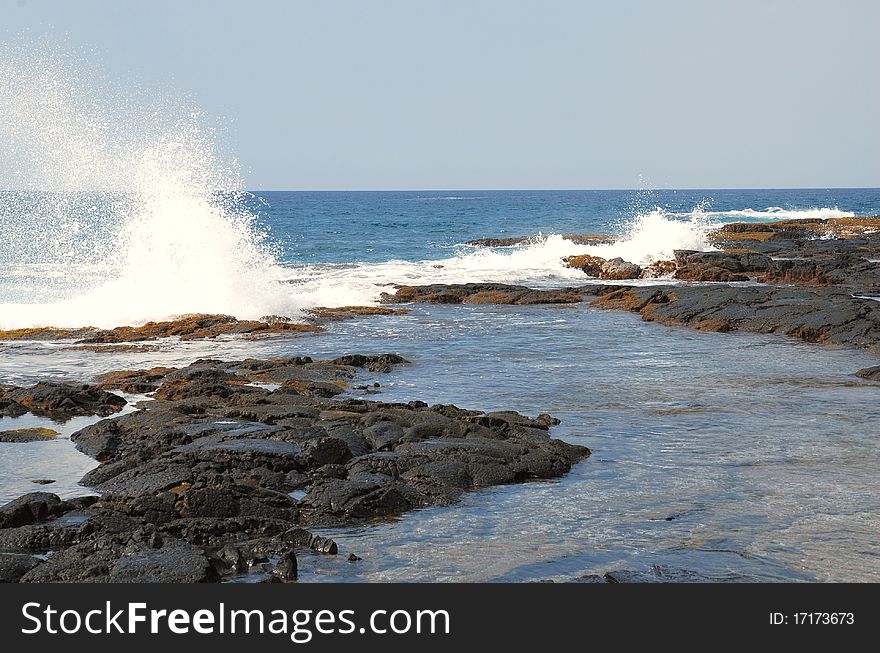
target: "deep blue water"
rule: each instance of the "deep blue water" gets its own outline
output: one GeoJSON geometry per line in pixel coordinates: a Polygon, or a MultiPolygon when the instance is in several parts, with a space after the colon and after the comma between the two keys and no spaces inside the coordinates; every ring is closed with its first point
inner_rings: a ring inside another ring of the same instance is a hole
{"type": "MultiPolygon", "coordinates": [[[[761,213],[772,207],[798,212],[829,207],[860,215],[880,215],[880,189],[764,189],[760,190],[660,190],[474,191],[322,192],[254,191],[261,202],[253,202],[279,248],[281,260],[288,263],[330,263],[379,262],[394,259],[411,261],[445,258],[451,246],[482,237],[577,233],[624,233],[628,225],[638,216],[657,208],[685,219],[697,208],[709,212],[710,219],[721,221],[746,220],[750,217],[723,215],[727,212],[751,209],[761,213]]],[[[774,217],[767,214],[751,218],[756,220],[774,217]]]]}

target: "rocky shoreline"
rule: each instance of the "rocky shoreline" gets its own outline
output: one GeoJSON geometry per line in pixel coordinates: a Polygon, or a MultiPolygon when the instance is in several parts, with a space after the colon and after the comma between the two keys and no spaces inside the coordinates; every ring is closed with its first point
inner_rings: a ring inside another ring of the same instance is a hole
{"type": "Polygon", "coordinates": [[[500,304],[518,305],[591,302],[594,307],[638,312],[644,320],[716,332],[740,331],[783,334],[810,342],[852,346],[880,352],[880,218],[841,218],[756,223],[732,223],[712,234],[717,250],[706,252],[679,250],[670,261],[659,261],[645,267],[618,259],[607,260],[587,255],[567,258],[568,265],[584,270],[585,274],[599,279],[620,281],[665,276],[671,281],[690,282],[630,285],[590,283],[562,288],[537,290],[521,286],[493,283],[405,286],[382,296],[385,303],[500,304]]]}
{"type": "MultiPolygon", "coordinates": [[[[297,579],[297,552],[306,549],[330,555],[340,554],[336,543],[307,529],[357,525],[390,518],[413,509],[454,503],[463,492],[496,485],[559,477],[590,453],[588,449],[550,438],[548,428],[559,422],[546,414],[532,419],[513,412],[484,413],[448,405],[386,403],[353,397],[335,398],[367,372],[377,374],[406,363],[399,355],[377,356],[348,355],[328,362],[299,358],[232,361],[202,360],[182,369],[162,368],[105,374],[96,386],[44,382],[32,388],[3,387],[0,402],[7,415],[29,411],[59,419],[82,414],[113,415],[126,401],[109,390],[152,392],[153,400],[143,403],[138,411],[100,421],[71,436],[77,447],[102,463],[81,481],[100,495],[63,500],[45,491],[23,495],[0,509],[0,580],[8,582],[211,582],[246,575],[259,582],[291,581],[297,579]]],[[[351,551],[339,564],[358,561],[359,556],[351,551]]]]}
{"type": "MultiPolygon", "coordinates": [[[[345,552],[315,530],[360,525],[390,519],[416,508],[454,504],[464,492],[497,485],[558,478],[591,453],[588,449],[551,438],[548,429],[559,422],[545,413],[532,418],[513,412],[484,412],[422,402],[386,403],[371,399],[373,376],[409,363],[397,355],[351,355],[321,362],[301,357],[238,361],[199,360],[186,367],[115,371],[101,376],[92,384],[43,382],[28,388],[0,385],[0,417],[19,417],[29,413],[62,421],[77,416],[105,417],[71,436],[77,448],[101,463],[81,480],[99,494],[64,500],[48,492],[29,493],[0,508],[0,582],[215,582],[245,577],[256,582],[294,581],[298,573],[297,553],[338,555],[340,564],[357,563],[358,552],[345,552]],[[133,412],[116,416],[127,403],[117,392],[152,395],[133,412]]],[[[711,235],[715,251],[676,251],[672,259],[646,265],[585,255],[566,259],[569,266],[585,271],[585,283],[552,290],[497,283],[443,284],[401,287],[381,299],[392,306],[315,309],[301,324],[275,315],[251,322],[220,315],[192,315],[174,321],[113,329],[24,329],[0,332],[0,340],[70,340],[71,348],[104,351],[142,347],[163,337],[193,338],[291,336],[320,332],[326,323],[372,315],[401,315],[407,303],[539,305],[568,305],[588,301],[592,307],[635,312],[647,321],[719,332],[778,333],[810,342],[857,347],[880,353],[880,217],[728,224],[711,235]]],[[[657,569],[649,574],[627,571],[580,578],[581,582],[712,580],[686,571],[657,569]]],[[[45,428],[0,431],[0,444],[54,438],[45,428]]],[[[473,246],[516,246],[525,238],[474,240],[473,246]]],[[[863,379],[880,380],[880,365],[857,371],[863,379]]],[[[605,242],[606,236],[567,236],[579,243],[605,242]]]]}

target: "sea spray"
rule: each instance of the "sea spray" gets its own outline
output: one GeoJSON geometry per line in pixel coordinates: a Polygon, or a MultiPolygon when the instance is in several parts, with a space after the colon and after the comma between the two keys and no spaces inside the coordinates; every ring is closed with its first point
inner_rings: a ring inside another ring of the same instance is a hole
{"type": "Polygon", "coordinates": [[[698,207],[685,219],[656,208],[637,215],[622,228],[622,232],[611,243],[592,245],[578,244],[559,235],[538,235],[524,244],[513,247],[491,248],[462,246],[454,257],[416,262],[400,260],[366,264],[300,266],[288,269],[288,280],[296,289],[298,300],[310,306],[336,306],[377,301],[382,292],[393,292],[395,285],[415,285],[439,283],[497,282],[541,287],[582,284],[590,281],[581,270],[568,267],[563,262],[567,256],[587,254],[609,258],[620,257],[632,262],[646,264],[654,261],[671,259],[675,249],[712,250],[708,237],[713,224],[698,207]]]}
{"type": "Polygon", "coordinates": [[[244,318],[296,313],[297,305],[280,281],[282,274],[247,204],[237,163],[221,156],[215,135],[204,116],[184,103],[112,83],[69,52],[47,45],[26,50],[3,44],[0,48],[0,189],[0,223],[6,240],[0,248],[0,327],[57,326],[115,326],[176,317],[188,313],[222,313],[244,318]]]}

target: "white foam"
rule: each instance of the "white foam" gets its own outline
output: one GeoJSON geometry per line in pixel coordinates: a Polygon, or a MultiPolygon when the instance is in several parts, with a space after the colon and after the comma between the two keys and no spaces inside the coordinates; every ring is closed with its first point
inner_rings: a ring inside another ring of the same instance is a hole
{"type": "Polygon", "coordinates": [[[0,304],[0,328],[40,326],[113,326],[172,318],[189,313],[223,313],[245,318],[294,313],[297,306],[280,282],[281,272],[254,227],[254,216],[244,209],[241,178],[236,163],[220,157],[213,133],[199,113],[165,100],[147,100],[135,91],[114,87],[70,55],[48,47],[30,49],[26,55],[7,45],[0,48],[0,188],[30,189],[34,192],[0,193],[0,221],[6,234],[0,276],[27,277],[32,287],[21,302],[0,304]]]}
{"type": "MultiPolygon", "coordinates": [[[[622,237],[610,244],[590,245],[577,244],[559,235],[539,236],[524,245],[507,248],[483,248],[461,247],[457,255],[443,259],[414,262],[398,260],[368,264],[318,265],[290,268],[288,278],[299,301],[308,306],[339,306],[376,303],[383,291],[393,293],[395,285],[447,284],[477,282],[493,282],[528,285],[534,287],[583,284],[591,281],[581,270],[568,267],[562,262],[565,257],[586,254],[610,258],[618,257],[641,264],[670,259],[676,249],[711,250],[707,237],[712,225],[701,215],[696,215],[687,220],[679,220],[656,208],[634,219],[622,237]]],[[[643,283],[656,283],[658,280],[647,280],[643,283]]]]}
{"type": "MultiPolygon", "coordinates": [[[[803,209],[786,209],[779,207],[768,207],[760,210],[749,208],[738,210],[714,211],[700,211],[703,215],[710,218],[760,220],[758,221],[771,220],[821,219],[855,217],[854,213],[841,210],[836,207],[818,207],[803,209]]],[[[677,214],[681,215],[692,215],[690,214],[677,214]]]]}

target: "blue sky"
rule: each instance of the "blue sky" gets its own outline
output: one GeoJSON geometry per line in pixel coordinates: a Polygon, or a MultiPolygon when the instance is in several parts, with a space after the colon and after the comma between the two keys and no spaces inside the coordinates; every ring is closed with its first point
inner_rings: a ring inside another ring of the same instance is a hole
{"type": "Polygon", "coordinates": [[[230,126],[226,137],[243,164],[250,188],[276,189],[557,188],[698,187],[819,187],[880,185],[880,50],[875,43],[880,23],[880,3],[871,0],[695,2],[516,0],[238,1],[0,0],[0,37],[52,38],[87,50],[113,77],[189,98],[230,126]]]}

